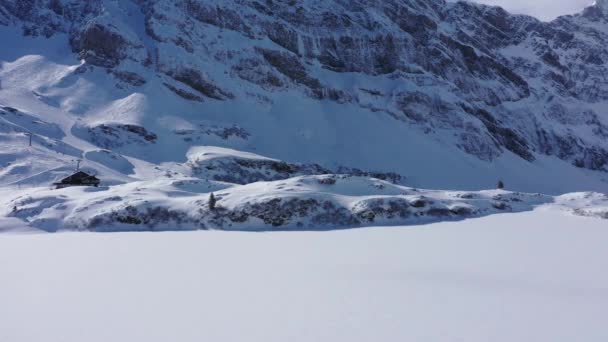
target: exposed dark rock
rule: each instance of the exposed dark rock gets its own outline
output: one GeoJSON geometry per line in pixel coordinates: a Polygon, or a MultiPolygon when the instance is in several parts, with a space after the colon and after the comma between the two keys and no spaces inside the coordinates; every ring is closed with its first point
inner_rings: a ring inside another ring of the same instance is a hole
{"type": "Polygon", "coordinates": [[[177,81],[189,86],[193,89],[196,90],[207,97],[218,100],[225,100],[234,98],[234,95],[227,91],[223,90],[205,78],[201,72],[191,68],[181,68],[175,71],[171,71],[167,74],[177,81]]]}
{"type": "Polygon", "coordinates": [[[505,210],[509,210],[510,208],[508,204],[504,202],[493,202],[492,205],[492,207],[498,210],[504,211],[505,210]]]}
{"type": "Polygon", "coordinates": [[[127,45],[126,41],[121,35],[106,27],[99,24],[93,24],[88,26],[76,37],[71,41],[74,51],[79,53],[80,58],[85,60],[88,63],[97,66],[111,68],[117,66],[121,61],[127,57],[125,50],[127,45]]]}
{"type": "Polygon", "coordinates": [[[374,199],[365,201],[357,204],[353,210],[355,215],[363,222],[367,222],[371,223],[380,220],[407,219],[412,213],[410,210],[410,204],[407,200],[400,198],[393,199],[374,199]]]}
{"type": "Polygon", "coordinates": [[[282,79],[278,76],[274,74],[271,70],[264,67],[264,61],[259,59],[249,58],[242,60],[231,69],[239,78],[260,86],[264,89],[271,90],[283,88],[285,85],[282,79]]]}
{"type": "Polygon", "coordinates": [[[476,117],[484,124],[488,131],[494,138],[498,142],[499,146],[503,146],[508,150],[514,153],[524,159],[530,161],[534,161],[535,159],[526,140],[519,135],[512,129],[506,127],[498,121],[488,112],[482,109],[474,109],[463,106],[463,109],[468,113],[476,117]]]}
{"type": "Polygon", "coordinates": [[[96,231],[111,231],[115,223],[130,225],[135,226],[132,230],[155,230],[157,227],[162,230],[168,229],[161,226],[169,224],[178,227],[185,224],[191,227],[197,227],[198,223],[196,222],[184,212],[171,210],[163,207],[139,208],[132,206],[127,206],[124,210],[112,212],[108,214],[96,216],[89,221],[87,228],[96,231]]]}
{"type": "Polygon", "coordinates": [[[243,33],[250,36],[252,35],[252,30],[246,25],[244,21],[236,10],[228,8],[211,6],[211,5],[204,2],[193,0],[184,0],[182,3],[187,14],[192,17],[201,22],[215,26],[243,33]]]}
{"type": "Polygon", "coordinates": [[[167,83],[163,83],[167,88],[177,95],[187,100],[192,101],[201,102],[203,101],[202,97],[199,96],[187,91],[173,86],[167,83]]]}
{"type": "Polygon", "coordinates": [[[425,198],[421,197],[423,198],[418,198],[410,202],[410,205],[415,208],[423,208],[429,205],[429,201],[425,198]]]}
{"type": "Polygon", "coordinates": [[[112,71],[112,73],[115,77],[124,82],[130,84],[134,86],[141,86],[145,84],[146,84],[146,80],[141,76],[136,73],[127,71],[112,71]]]}
{"type": "Polygon", "coordinates": [[[394,184],[400,184],[406,179],[402,175],[392,172],[381,172],[365,171],[355,168],[339,167],[336,173],[348,175],[352,176],[376,178],[382,180],[387,181],[394,184]]]}
{"type": "Polygon", "coordinates": [[[309,76],[304,66],[302,65],[297,57],[293,55],[279,51],[264,49],[258,49],[258,50],[269,64],[276,68],[281,73],[286,76],[294,82],[308,87],[312,89],[318,89],[322,87],[320,81],[309,76]]]}
{"type": "MultiPolygon", "coordinates": [[[[396,184],[400,184],[406,179],[401,175],[394,173],[369,172],[353,168],[341,167],[334,171],[323,167],[317,164],[303,164],[289,163],[266,159],[247,159],[230,157],[232,158],[222,158],[200,161],[195,159],[189,160],[188,165],[192,170],[193,174],[199,177],[203,177],[236,184],[248,184],[260,181],[272,181],[288,179],[296,176],[313,175],[332,175],[339,174],[345,177],[368,177],[375,178],[396,184]]],[[[320,181],[323,184],[334,184],[336,180],[335,176],[329,176],[320,181]]]]}
{"type": "Polygon", "coordinates": [[[108,124],[103,124],[93,127],[75,127],[73,130],[76,135],[104,149],[110,149],[132,144],[146,145],[155,143],[157,139],[157,135],[140,126],[128,124],[116,124],[112,125],[108,124]]]}
{"type": "Polygon", "coordinates": [[[283,229],[291,227],[294,228],[299,220],[309,222],[319,229],[328,226],[355,226],[360,223],[346,208],[340,207],[329,201],[319,201],[315,199],[301,199],[297,198],[289,199],[274,198],[267,201],[253,203],[231,210],[215,210],[211,217],[210,222],[219,227],[228,228],[231,223],[243,223],[255,218],[263,221],[265,224],[276,228],[283,227],[283,229]]]}
{"type": "Polygon", "coordinates": [[[290,51],[296,54],[299,54],[298,39],[298,33],[294,30],[287,27],[284,23],[278,22],[274,22],[267,26],[266,29],[268,36],[272,41],[290,51]]]}

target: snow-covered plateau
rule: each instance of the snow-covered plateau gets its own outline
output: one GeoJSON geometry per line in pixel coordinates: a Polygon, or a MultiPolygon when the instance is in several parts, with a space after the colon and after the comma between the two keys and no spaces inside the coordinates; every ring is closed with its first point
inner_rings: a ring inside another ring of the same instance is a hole
{"type": "Polygon", "coordinates": [[[271,342],[328,341],[370,342],[374,341],[493,342],[533,341],[542,342],[603,342],[607,340],[606,318],[608,314],[608,231],[604,220],[572,215],[552,207],[542,207],[530,212],[489,216],[465,221],[432,224],[421,227],[383,227],[327,232],[252,233],[207,231],[147,233],[120,233],[0,234],[0,341],[14,342],[199,341],[257,341],[271,342]]]}

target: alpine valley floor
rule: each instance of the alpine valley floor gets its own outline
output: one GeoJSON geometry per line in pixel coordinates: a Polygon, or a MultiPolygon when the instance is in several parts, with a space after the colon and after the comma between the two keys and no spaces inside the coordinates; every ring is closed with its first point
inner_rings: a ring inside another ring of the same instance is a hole
{"type": "Polygon", "coordinates": [[[608,308],[608,249],[608,226],[605,220],[575,215],[555,205],[541,205],[532,211],[414,227],[375,228],[325,232],[295,232],[253,233],[208,231],[149,233],[73,233],[45,234],[17,227],[15,219],[0,219],[0,225],[14,232],[0,235],[0,341],[22,342],[173,341],[431,341],[547,341],[606,341],[608,308]]]}

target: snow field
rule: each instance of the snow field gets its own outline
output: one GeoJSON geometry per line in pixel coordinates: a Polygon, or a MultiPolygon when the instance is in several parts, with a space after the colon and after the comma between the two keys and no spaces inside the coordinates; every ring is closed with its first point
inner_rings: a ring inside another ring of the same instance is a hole
{"type": "Polygon", "coordinates": [[[375,228],[321,233],[241,233],[209,232],[100,234],[84,233],[0,235],[0,340],[13,342],[142,341],[286,341],[478,341],[601,342],[608,338],[605,318],[608,313],[608,279],[605,242],[608,237],[605,221],[569,215],[554,208],[544,207],[531,212],[493,216],[465,221],[433,224],[422,227],[375,228]]]}

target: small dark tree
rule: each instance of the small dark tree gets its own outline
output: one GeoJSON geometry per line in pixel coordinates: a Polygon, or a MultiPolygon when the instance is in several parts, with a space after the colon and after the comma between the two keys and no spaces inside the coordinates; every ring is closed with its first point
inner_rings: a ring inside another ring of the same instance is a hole
{"type": "Polygon", "coordinates": [[[217,201],[213,193],[211,193],[209,197],[209,207],[212,211],[213,210],[217,207],[216,206],[217,201]]]}
{"type": "Polygon", "coordinates": [[[505,187],[505,186],[502,180],[499,180],[497,186],[498,189],[504,189],[505,187]]]}

